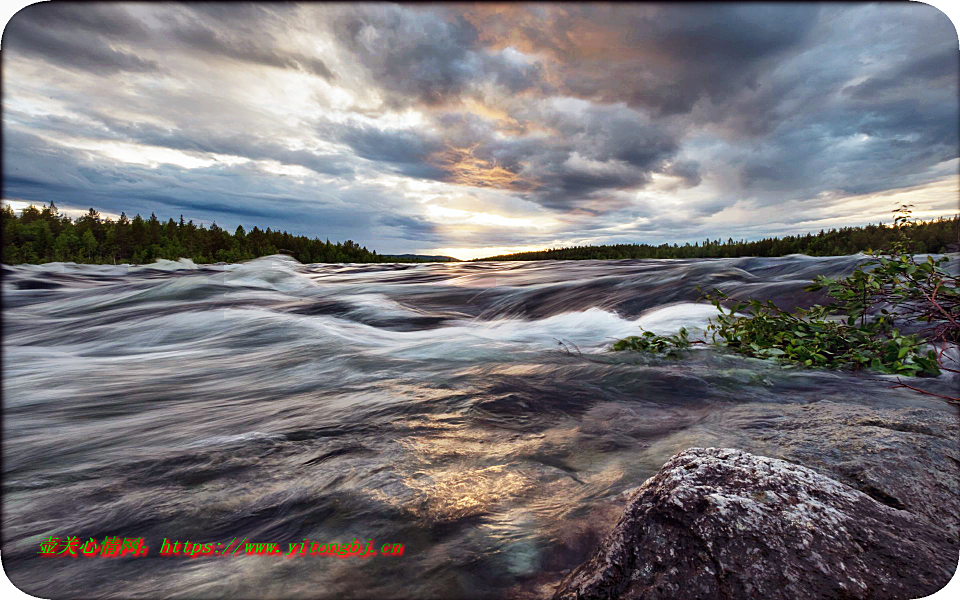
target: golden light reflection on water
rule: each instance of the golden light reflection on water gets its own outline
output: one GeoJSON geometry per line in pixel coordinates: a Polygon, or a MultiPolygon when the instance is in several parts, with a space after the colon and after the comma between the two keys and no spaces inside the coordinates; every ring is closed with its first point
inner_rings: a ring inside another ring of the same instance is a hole
{"type": "Polygon", "coordinates": [[[528,434],[505,440],[501,431],[495,435],[479,430],[463,430],[459,428],[448,428],[428,437],[423,436],[404,439],[399,442],[405,449],[414,454],[419,462],[429,465],[461,458],[475,459],[484,458],[503,460],[515,455],[532,452],[543,445],[544,433],[528,434]]]}
{"type": "Polygon", "coordinates": [[[534,479],[506,464],[508,456],[530,451],[542,444],[543,434],[537,434],[504,439],[501,432],[485,432],[481,430],[466,430],[462,425],[450,424],[451,414],[439,415],[425,415],[405,423],[412,429],[421,431],[418,435],[400,439],[398,443],[408,457],[396,463],[411,466],[401,470],[405,491],[392,495],[381,489],[372,491],[375,498],[409,511],[417,517],[433,521],[450,521],[488,512],[498,503],[520,497],[535,485],[534,479]]]}
{"type": "Polygon", "coordinates": [[[418,516],[437,521],[455,520],[488,512],[492,506],[506,499],[517,497],[532,486],[533,482],[528,478],[516,472],[507,471],[505,465],[496,465],[484,468],[464,468],[457,466],[451,469],[433,470],[428,473],[417,473],[426,477],[412,479],[406,483],[424,498],[421,503],[414,511],[418,516]]]}
{"type": "Polygon", "coordinates": [[[555,367],[541,364],[531,363],[521,363],[519,364],[498,364],[490,366],[477,366],[464,369],[458,372],[458,375],[469,376],[469,375],[500,376],[527,376],[545,373],[549,371],[555,370],[555,367]]]}
{"type": "Polygon", "coordinates": [[[614,485],[625,474],[617,460],[593,464],[592,451],[586,451],[574,457],[580,465],[592,467],[584,472],[543,457],[544,452],[567,454],[567,447],[575,446],[580,430],[574,425],[551,428],[542,432],[521,434],[498,429],[473,428],[453,421],[459,419],[459,415],[448,413],[440,415],[423,415],[404,424],[417,434],[396,440],[405,456],[395,462],[403,488],[384,488],[370,491],[374,498],[407,511],[415,517],[433,522],[451,521],[483,514],[490,515],[490,528],[499,536],[507,536],[512,528],[507,524],[533,518],[549,521],[562,518],[577,507],[584,496],[593,496],[614,485]]]}

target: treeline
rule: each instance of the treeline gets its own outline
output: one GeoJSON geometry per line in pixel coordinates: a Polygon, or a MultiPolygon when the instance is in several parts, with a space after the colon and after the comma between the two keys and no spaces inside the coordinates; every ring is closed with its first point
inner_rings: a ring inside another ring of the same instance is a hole
{"type": "MultiPolygon", "coordinates": [[[[765,238],[757,241],[709,239],[691,244],[625,244],[575,247],[526,252],[477,259],[482,261],[505,260],[519,261],[542,260],[643,259],[692,258],[727,258],[748,256],[771,257],[799,254],[814,256],[837,256],[890,247],[898,231],[895,227],[881,224],[859,227],[847,227],[803,235],[765,238]]],[[[909,240],[913,253],[938,253],[958,251],[960,217],[942,218],[916,222],[910,226],[900,228],[909,240]]]]}
{"type": "Polygon", "coordinates": [[[240,225],[232,234],[213,223],[209,228],[182,219],[161,221],[153,214],[146,220],[138,214],[131,220],[123,212],[116,221],[102,217],[92,208],[84,215],[74,220],[60,213],[52,202],[41,209],[29,205],[18,217],[8,204],[0,212],[0,230],[3,234],[2,262],[6,264],[39,263],[58,261],[79,263],[114,264],[126,263],[145,264],[161,259],[177,260],[182,257],[192,259],[195,263],[238,262],[279,253],[288,253],[302,263],[329,262],[399,262],[397,258],[380,256],[350,240],[334,243],[269,229],[262,230],[255,226],[248,232],[240,225]]]}
{"type": "MultiPolygon", "coordinates": [[[[0,229],[3,235],[2,262],[8,264],[62,262],[119,264],[124,263],[145,264],[161,259],[191,258],[195,263],[238,262],[279,253],[287,253],[303,263],[378,262],[422,262],[426,257],[379,255],[349,240],[335,243],[254,226],[248,233],[241,225],[232,234],[213,223],[209,228],[182,219],[161,221],[153,214],[146,220],[138,214],[131,220],[123,212],[117,221],[103,217],[93,209],[76,220],[64,215],[52,203],[42,208],[27,206],[18,216],[8,204],[0,210],[0,229]]],[[[766,238],[753,242],[715,239],[691,244],[626,244],[562,248],[489,257],[477,260],[565,260],[655,258],[713,258],[755,256],[771,257],[798,254],[817,256],[844,255],[890,246],[898,232],[897,228],[882,223],[861,227],[848,227],[804,235],[766,238]]],[[[901,227],[915,253],[937,253],[957,251],[960,217],[942,218],[915,222],[908,227],[901,227]]]]}

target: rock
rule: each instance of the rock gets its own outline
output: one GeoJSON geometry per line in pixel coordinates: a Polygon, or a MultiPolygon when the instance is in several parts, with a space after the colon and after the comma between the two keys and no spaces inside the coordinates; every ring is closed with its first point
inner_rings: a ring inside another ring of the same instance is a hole
{"type": "Polygon", "coordinates": [[[960,420],[955,409],[945,404],[943,410],[918,407],[894,407],[825,401],[803,404],[741,404],[713,414],[678,434],[676,440],[667,438],[657,450],[660,464],[684,448],[694,445],[733,447],[755,454],[800,464],[863,492],[884,504],[911,512],[942,528],[953,538],[960,537],[960,420]]]}
{"type": "Polygon", "coordinates": [[[827,402],[817,402],[783,414],[790,415],[776,432],[767,432],[763,449],[756,449],[755,453],[801,464],[861,491],[882,503],[914,513],[943,528],[953,538],[960,537],[960,424],[955,411],[946,412],[915,408],[881,409],[827,402]]]}
{"type": "Polygon", "coordinates": [[[904,599],[924,597],[944,587],[957,567],[959,544],[940,527],[915,514],[888,506],[853,488],[802,466],[733,449],[695,448],[677,454],[640,487],[598,552],[564,580],[553,598],[691,599],[754,598],[761,599],[904,599]]]}

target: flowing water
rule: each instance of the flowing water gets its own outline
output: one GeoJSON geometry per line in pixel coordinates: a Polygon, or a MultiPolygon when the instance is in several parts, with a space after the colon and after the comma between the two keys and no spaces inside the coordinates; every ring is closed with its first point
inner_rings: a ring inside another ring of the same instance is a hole
{"type": "Polygon", "coordinates": [[[656,332],[701,331],[715,308],[697,303],[697,285],[792,306],[823,300],[801,290],[815,274],[844,275],[864,257],[626,261],[307,265],[277,255],[238,265],[197,267],[187,260],[139,267],[60,264],[3,268],[3,568],[16,586],[39,597],[459,598],[540,597],[588,554],[617,518],[626,492],[654,473],[673,453],[697,445],[749,446],[750,433],[722,419],[725,408],[746,404],[806,403],[826,399],[875,405],[929,405],[931,399],[846,373],[790,369],[701,347],[682,360],[609,352],[611,342],[645,328],[656,332]],[[280,543],[353,541],[403,543],[404,555],[341,559],[333,556],[159,556],[162,539],[229,545],[234,539],[280,543]],[[47,537],[143,537],[151,549],[145,558],[38,558],[39,544],[47,537]]]}

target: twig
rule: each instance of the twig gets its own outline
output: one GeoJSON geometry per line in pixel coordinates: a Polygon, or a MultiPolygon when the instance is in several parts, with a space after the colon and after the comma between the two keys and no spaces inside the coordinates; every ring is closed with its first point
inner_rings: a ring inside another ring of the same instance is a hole
{"type": "MultiPolygon", "coordinates": [[[[938,397],[954,405],[960,406],[960,398],[956,398],[935,393],[917,388],[908,384],[903,383],[901,379],[897,376],[897,384],[889,387],[889,389],[894,389],[905,388],[926,395],[938,397]]],[[[881,383],[888,383],[889,380],[880,379],[872,377],[865,377],[858,372],[854,371],[852,374],[859,379],[881,383]]]]}
{"type": "Polygon", "coordinates": [[[897,385],[891,386],[891,389],[905,388],[926,395],[937,397],[957,406],[960,406],[960,398],[950,397],[925,390],[903,383],[899,376],[897,379],[897,385]]]}
{"type": "MultiPolygon", "coordinates": [[[[943,359],[945,351],[948,349],[948,344],[945,340],[938,354],[937,359],[938,364],[941,369],[953,373],[960,373],[960,370],[947,367],[943,364],[943,359]]],[[[956,362],[952,357],[948,355],[946,359],[956,362]]],[[[946,334],[942,333],[938,335],[942,338],[946,334]]]]}
{"type": "MultiPolygon", "coordinates": [[[[922,286],[921,283],[916,281],[913,277],[906,275],[905,277],[915,284],[920,292],[932,305],[950,321],[955,328],[960,329],[960,326],[950,313],[943,308],[940,304],[935,301],[936,290],[935,289],[932,297],[922,286]]],[[[937,289],[939,289],[939,285],[938,283],[937,289]]]]}
{"type": "Polygon", "coordinates": [[[577,355],[581,358],[585,358],[580,350],[578,346],[571,341],[565,342],[557,338],[553,338],[563,348],[567,355],[572,356],[574,355],[569,349],[567,345],[568,344],[573,347],[576,351],[577,355]]]}

